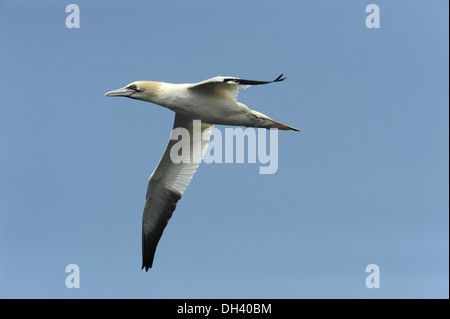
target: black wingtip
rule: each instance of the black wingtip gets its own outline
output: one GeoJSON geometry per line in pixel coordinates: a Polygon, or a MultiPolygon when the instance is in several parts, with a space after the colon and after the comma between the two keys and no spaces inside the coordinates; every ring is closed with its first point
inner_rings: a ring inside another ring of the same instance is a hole
{"type": "Polygon", "coordinates": [[[141,269],[142,271],[145,267],[145,271],[148,272],[148,269],[152,267],[147,265],[142,265],[141,269]]]}
{"type": "Polygon", "coordinates": [[[286,79],[287,78],[282,76],[285,75],[283,73],[277,77],[273,82],[278,82],[282,81],[286,79]]]}

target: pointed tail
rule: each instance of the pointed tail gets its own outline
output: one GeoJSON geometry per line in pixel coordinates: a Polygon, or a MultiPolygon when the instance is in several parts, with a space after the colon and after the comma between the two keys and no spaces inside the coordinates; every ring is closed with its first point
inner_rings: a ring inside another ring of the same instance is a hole
{"type": "Polygon", "coordinates": [[[287,125],[276,121],[271,119],[269,119],[272,124],[273,122],[273,128],[276,128],[282,130],[291,130],[300,132],[300,130],[298,129],[287,125]]]}

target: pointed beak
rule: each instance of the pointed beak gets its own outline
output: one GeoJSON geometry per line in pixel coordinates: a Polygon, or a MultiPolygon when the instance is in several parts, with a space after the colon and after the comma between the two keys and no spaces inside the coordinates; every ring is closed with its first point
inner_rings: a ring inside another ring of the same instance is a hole
{"type": "Polygon", "coordinates": [[[134,93],[135,91],[126,88],[122,88],[120,89],[119,89],[107,92],[106,94],[105,92],[105,96],[119,96],[128,97],[134,93]]]}

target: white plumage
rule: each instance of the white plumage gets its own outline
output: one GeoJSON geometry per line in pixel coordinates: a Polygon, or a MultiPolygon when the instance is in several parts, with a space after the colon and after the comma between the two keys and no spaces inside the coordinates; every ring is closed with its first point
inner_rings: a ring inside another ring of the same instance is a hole
{"type": "Polygon", "coordinates": [[[191,180],[199,164],[207,149],[213,125],[217,124],[266,128],[273,128],[298,131],[297,129],[273,120],[264,114],[252,110],[236,100],[240,88],[246,88],[252,85],[257,85],[283,81],[283,74],[273,81],[260,81],[246,80],[234,77],[219,76],[201,82],[190,84],[177,84],[149,81],[139,81],[133,82],[121,89],[108,92],[104,96],[122,96],[154,103],[173,110],[176,114],[172,133],[178,128],[186,129],[190,137],[190,161],[172,162],[170,154],[172,148],[178,141],[172,136],[159,163],[149,180],[143,216],[142,246],[143,262],[142,266],[146,271],[152,266],[157,244],[178,202],[191,180]],[[196,136],[194,128],[195,120],[201,120],[201,136],[196,136]]]}

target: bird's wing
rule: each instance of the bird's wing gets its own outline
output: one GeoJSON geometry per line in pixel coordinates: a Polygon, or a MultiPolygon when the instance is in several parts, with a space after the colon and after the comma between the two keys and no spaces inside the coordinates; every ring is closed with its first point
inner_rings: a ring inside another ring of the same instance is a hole
{"type": "Polygon", "coordinates": [[[169,220],[170,219],[178,201],[180,199],[191,180],[208,146],[213,125],[198,122],[194,123],[192,119],[176,114],[174,124],[174,129],[165,151],[158,165],[149,180],[143,216],[142,241],[142,246],[143,262],[142,266],[147,272],[152,266],[156,247],[169,220]],[[178,136],[177,128],[185,128],[189,134],[189,161],[186,156],[180,163],[174,163],[171,158],[171,151],[174,145],[178,145],[173,153],[179,154],[179,147],[182,142],[183,136],[179,141],[178,136]],[[201,130],[201,134],[198,133],[199,129],[201,130]]]}
{"type": "Polygon", "coordinates": [[[197,83],[191,85],[189,89],[205,94],[209,94],[225,96],[236,100],[240,88],[247,88],[252,85],[259,85],[282,81],[286,78],[282,74],[272,81],[259,81],[242,79],[234,77],[219,76],[197,83]]]}

